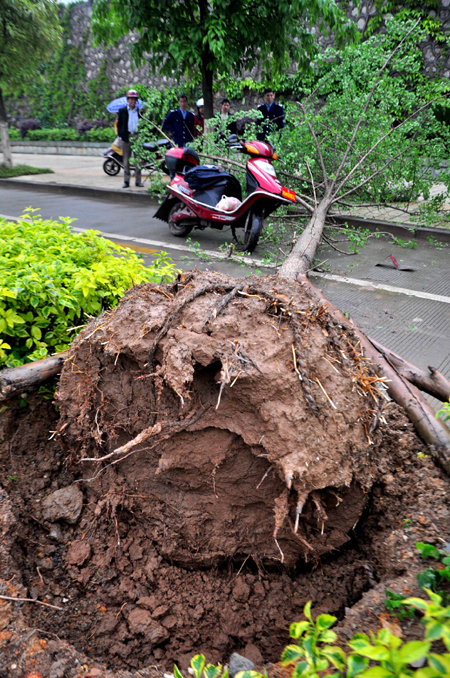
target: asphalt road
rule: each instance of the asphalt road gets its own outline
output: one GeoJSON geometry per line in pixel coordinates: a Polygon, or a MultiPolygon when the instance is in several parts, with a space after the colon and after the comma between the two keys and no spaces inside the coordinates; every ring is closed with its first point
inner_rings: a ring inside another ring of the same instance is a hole
{"type": "MultiPolygon", "coordinates": [[[[357,254],[348,256],[327,247],[321,249],[318,255],[327,272],[312,276],[314,283],[321,287],[330,301],[352,316],[362,329],[382,343],[421,367],[434,365],[450,378],[450,246],[421,241],[413,248],[393,244],[392,239],[388,236],[378,239],[371,237],[357,254]],[[402,271],[389,268],[391,254],[404,266],[411,267],[413,271],[402,271]]],[[[106,237],[141,252],[147,262],[159,250],[167,251],[178,267],[187,270],[195,265],[200,269],[218,270],[237,277],[244,277],[250,270],[273,274],[276,270],[264,266],[261,259],[268,246],[261,244],[255,250],[252,263],[248,259],[241,264],[228,260],[218,260],[220,246],[232,241],[231,233],[208,229],[191,233],[192,241],[198,243],[201,250],[209,252],[208,257],[195,256],[185,239],[172,237],[166,224],[153,218],[157,205],[114,204],[106,200],[66,196],[20,189],[11,185],[11,189],[0,188],[0,216],[19,217],[26,207],[38,208],[42,217],[56,219],[66,215],[78,220],[72,225],[76,230],[97,229],[106,237]]],[[[348,243],[338,243],[339,249],[348,250],[348,243]]]]}

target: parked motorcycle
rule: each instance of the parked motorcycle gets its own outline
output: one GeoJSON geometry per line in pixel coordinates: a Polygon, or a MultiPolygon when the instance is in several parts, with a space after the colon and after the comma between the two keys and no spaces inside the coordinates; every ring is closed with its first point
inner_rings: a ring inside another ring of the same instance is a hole
{"type": "Polygon", "coordinates": [[[226,147],[250,156],[246,164],[247,196],[243,201],[240,183],[235,177],[212,166],[200,166],[199,156],[194,149],[188,147],[170,149],[164,157],[169,170],[175,175],[168,188],[168,195],[154,216],[167,222],[172,234],[179,237],[186,237],[194,228],[202,230],[208,227],[222,230],[224,226],[230,226],[234,235],[237,228],[244,228],[244,246],[246,251],[253,252],[257,244],[263,228],[264,219],[282,204],[292,204],[295,200],[295,192],[283,186],[278,180],[272,163],[278,157],[271,143],[259,141],[247,142],[231,134],[226,143],[226,147]],[[236,208],[231,211],[221,209],[218,204],[224,196],[235,199],[236,208]],[[201,178],[205,177],[204,186],[201,178]]]}
{"type": "MultiPolygon", "coordinates": [[[[171,142],[166,139],[162,139],[155,142],[148,142],[143,145],[144,149],[156,154],[154,161],[150,161],[144,160],[142,164],[142,170],[152,174],[156,169],[160,168],[161,163],[165,166],[164,159],[160,153],[163,148],[167,148],[171,146],[171,142]]],[[[103,164],[103,169],[106,174],[110,176],[116,176],[124,166],[123,161],[123,157],[110,146],[102,155],[106,158],[103,164]]],[[[133,172],[134,168],[134,159],[131,159],[130,164],[130,168],[133,172]]]]}

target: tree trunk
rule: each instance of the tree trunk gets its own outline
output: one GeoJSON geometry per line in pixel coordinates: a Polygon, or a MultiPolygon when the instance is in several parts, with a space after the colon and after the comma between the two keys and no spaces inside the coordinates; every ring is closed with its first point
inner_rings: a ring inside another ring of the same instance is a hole
{"type": "Polygon", "coordinates": [[[208,68],[209,58],[207,53],[202,56],[202,90],[204,102],[204,115],[206,121],[214,116],[213,106],[213,72],[208,68]]]}
{"type": "Polygon", "coordinates": [[[49,379],[57,375],[61,370],[65,360],[68,356],[68,351],[64,351],[56,355],[17,367],[13,368],[7,368],[0,371],[0,402],[39,385],[49,379]]]}
{"type": "Polygon", "coordinates": [[[326,194],[314,211],[308,224],[291,252],[279,270],[279,276],[296,280],[297,276],[306,274],[312,267],[314,258],[321,239],[327,213],[331,203],[330,195],[326,194]]]}
{"type": "Polygon", "coordinates": [[[370,337],[368,339],[373,345],[387,360],[400,375],[421,390],[438,399],[444,402],[450,400],[450,381],[435,368],[430,366],[428,367],[429,373],[419,368],[370,337]]]}
{"type": "Polygon", "coordinates": [[[4,105],[3,96],[1,86],[0,89],[0,136],[1,148],[3,153],[4,159],[4,163],[8,168],[12,168],[13,166],[12,156],[11,149],[6,112],[4,105]]]}

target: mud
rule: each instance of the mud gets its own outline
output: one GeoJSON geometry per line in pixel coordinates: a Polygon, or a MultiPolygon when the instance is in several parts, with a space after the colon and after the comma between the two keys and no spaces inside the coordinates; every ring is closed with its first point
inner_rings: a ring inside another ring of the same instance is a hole
{"type": "Polygon", "coordinates": [[[158,293],[145,286],[133,290],[116,311],[90,324],[76,342],[59,384],[59,412],[39,395],[11,403],[0,415],[1,511],[1,594],[33,598],[63,609],[56,610],[29,603],[0,603],[0,677],[38,668],[43,676],[114,675],[154,675],[176,662],[185,667],[193,653],[204,652],[209,660],[226,662],[233,649],[261,662],[276,661],[288,638],[289,623],[300,618],[304,603],[312,599],[315,611],[336,614],[342,619],[342,639],[358,624],[379,628],[384,586],[414,589],[413,573],[421,564],[413,547],[417,540],[436,542],[449,537],[449,480],[432,462],[403,413],[391,403],[381,412],[384,398],[367,387],[374,373],[360,358],[352,337],[320,315],[311,302],[274,280],[241,291],[259,296],[234,298],[203,331],[202,322],[228,291],[226,279],[201,278],[158,293]],[[160,340],[149,365],[149,353],[171,307],[207,283],[219,287],[190,302],[191,314],[181,308],[160,340]],[[150,428],[154,435],[100,463],[80,460],[109,454],[150,428]],[[293,343],[298,370],[319,381],[339,410],[334,411],[318,384],[305,391],[293,364],[293,343]],[[294,308],[302,323],[300,344],[283,309],[294,308]],[[294,533],[300,495],[306,499],[294,533]],[[80,515],[78,502],[79,489],[83,495],[80,515]],[[268,294],[280,298],[274,307],[268,294]]]}

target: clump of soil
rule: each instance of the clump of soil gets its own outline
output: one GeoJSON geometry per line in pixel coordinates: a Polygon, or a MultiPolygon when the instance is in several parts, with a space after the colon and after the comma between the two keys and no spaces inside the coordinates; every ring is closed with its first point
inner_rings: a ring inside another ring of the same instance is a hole
{"type": "Polygon", "coordinates": [[[288,638],[289,623],[300,618],[304,604],[311,599],[315,610],[352,618],[347,609],[361,599],[352,612],[378,624],[380,612],[365,598],[380,581],[401,587],[405,572],[420,567],[413,545],[418,539],[435,542],[447,538],[449,481],[431,461],[403,413],[372,389],[380,386],[350,332],[338,326],[294,284],[268,278],[247,281],[235,292],[236,280],[197,273],[171,287],[141,286],[130,291],[116,310],[91,323],[75,341],[60,381],[58,414],[49,401],[30,396],[27,407],[12,407],[0,414],[1,542],[1,593],[34,598],[63,609],[57,610],[27,603],[11,607],[0,624],[0,673],[21,657],[20,669],[40,668],[44,676],[78,676],[76,664],[104,666],[123,675],[151,675],[151,665],[169,669],[175,660],[184,667],[193,653],[204,652],[210,662],[225,662],[235,649],[258,661],[276,661],[288,638]],[[122,447],[122,451],[101,462],[80,460],[104,457],[122,447]],[[84,657],[66,648],[69,641],[84,657]]]}
{"type": "Polygon", "coordinates": [[[276,278],[255,279],[242,283],[218,274],[197,273],[163,291],[144,284],[128,293],[118,308],[90,324],[75,341],[61,377],[58,398],[61,410],[60,440],[87,479],[100,475],[99,482],[88,489],[90,502],[99,501],[106,487],[116,489],[100,502],[99,513],[124,502],[137,507],[150,520],[161,555],[184,567],[212,566],[232,558],[249,556],[257,563],[281,562],[293,566],[299,559],[312,560],[343,545],[365,507],[367,495],[375,478],[380,436],[376,429],[384,400],[374,387],[377,381],[371,365],[364,360],[352,332],[335,324],[324,308],[313,303],[299,285],[276,278]],[[86,465],[86,459],[104,459],[104,463],[86,465]],[[142,496],[121,500],[135,493],[142,496]]]}

